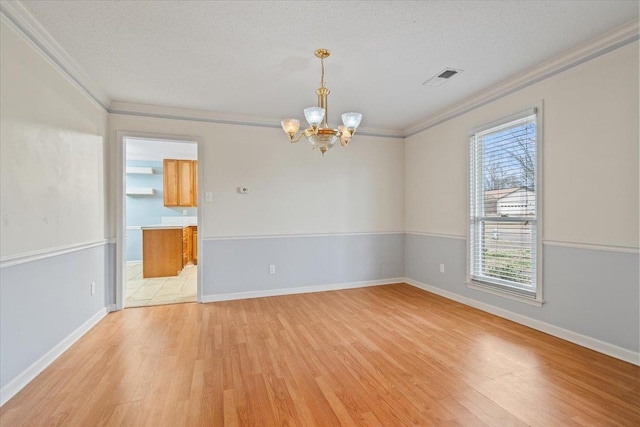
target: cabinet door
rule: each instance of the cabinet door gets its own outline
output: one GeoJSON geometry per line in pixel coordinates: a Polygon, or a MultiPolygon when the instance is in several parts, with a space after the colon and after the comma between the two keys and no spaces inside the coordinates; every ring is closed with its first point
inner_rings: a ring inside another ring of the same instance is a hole
{"type": "Polygon", "coordinates": [[[191,257],[191,227],[187,227],[183,229],[183,245],[182,249],[183,263],[183,267],[190,263],[191,257]]]}
{"type": "Polygon", "coordinates": [[[193,198],[192,202],[193,202],[192,206],[196,207],[198,204],[198,163],[197,161],[193,161],[193,170],[192,179],[193,185],[192,183],[193,189],[193,198]]]}
{"type": "Polygon", "coordinates": [[[164,205],[169,207],[174,206],[178,206],[179,199],[178,198],[178,181],[179,177],[178,170],[178,160],[168,159],[163,160],[163,179],[164,183],[163,187],[164,193],[164,205]]]}
{"type": "Polygon", "coordinates": [[[143,246],[142,253],[143,261],[142,265],[143,271],[143,278],[177,276],[183,268],[182,251],[182,232],[178,229],[148,229],[142,231],[142,240],[143,246]]]}
{"type": "Polygon", "coordinates": [[[178,202],[179,206],[194,206],[194,198],[193,175],[193,161],[187,160],[178,160],[178,167],[179,178],[178,185],[178,202]]]}
{"type": "Polygon", "coordinates": [[[198,246],[198,242],[197,237],[198,236],[197,227],[193,227],[192,244],[192,257],[194,264],[197,264],[198,254],[198,249],[197,251],[198,246]]]}

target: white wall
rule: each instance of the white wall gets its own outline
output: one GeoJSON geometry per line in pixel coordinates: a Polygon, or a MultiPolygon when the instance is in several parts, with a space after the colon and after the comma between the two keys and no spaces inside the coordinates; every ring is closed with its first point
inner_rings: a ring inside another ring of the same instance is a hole
{"type": "Polygon", "coordinates": [[[416,285],[633,363],[640,363],[640,265],[638,253],[639,151],[638,42],[634,42],[408,138],[405,145],[406,197],[405,275],[416,285]],[[468,131],[534,105],[543,101],[543,261],[542,282],[545,301],[541,308],[469,288],[466,284],[468,202],[468,131]],[[446,264],[445,274],[439,271],[439,264],[446,264]]]}
{"type": "MultiPolygon", "coordinates": [[[[306,234],[323,233],[404,231],[404,155],[403,140],[356,135],[347,149],[340,146],[335,147],[323,157],[317,152],[312,152],[308,143],[291,144],[282,129],[112,114],[109,125],[112,161],[115,166],[116,132],[121,131],[146,132],[203,138],[204,156],[198,160],[204,174],[204,183],[199,189],[201,196],[206,192],[213,192],[213,203],[200,203],[204,223],[199,231],[203,237],[306,234]],[[240,186],[249,186],[249,194],[238,194],[235,189],[240,186]]],[[[111,195],[114,207],[116,194],[114,190],[111,195]]],[[[116,214],[114,209],[110,215],[114,221],[116,214]]],[[[111,187],[115,190],[114,176],[111,187]]]]}
{"type": "Polygon", "coordinates": [[[542,100],[544,104],[544,142],[543,201],[544,239],[557,241],[630,247],[638,247],[639,230],[638,143],[639,139],[638,122],[638,45],[637,41],[430,129],[407,138],[405,153],[406,183],[406,230],[465,236],[467,228],[468,132],[473,128],[517,112],[542,100]]]}
{"type": "Polygon", "coordinates": [[[5,257],[80,243],[92,242],[104,239],[104,183],[103,153],[108,114],[59,72],[3,19],[1,27],[1,47],[2,51],[0,113],[0,212],[1,256],[5,257]]]}
{"type": "Polygon", "coordinates": [[[105,245],[105,214],[104,157],[108,114],[62,73],[6,21],[3,15],[0,25],[0,229],[2,262],[0,266],[0,405],[9,399],[94,324],[106,315],[112,292],[107,285],[110,280],[109,266],[113,257],[105,245]],[[90,293],[92,282],[96,292],[90,293]]]}

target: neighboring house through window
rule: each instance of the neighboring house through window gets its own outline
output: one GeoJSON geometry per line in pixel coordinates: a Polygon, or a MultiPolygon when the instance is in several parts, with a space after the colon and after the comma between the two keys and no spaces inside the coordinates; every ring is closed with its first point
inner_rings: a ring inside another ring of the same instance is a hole
{"type": "Polygon", "coordinates": [[[483,126],[472,131],[470,142],[470,189],[469,194],[470,212],[468,281],[472,287],[511,296],[515,298],[536,303],[542,303],[541,268],[541,223],[540,206],[541,196],[540,187],[541,155],[540,107],[538,107],[483,126]]]}

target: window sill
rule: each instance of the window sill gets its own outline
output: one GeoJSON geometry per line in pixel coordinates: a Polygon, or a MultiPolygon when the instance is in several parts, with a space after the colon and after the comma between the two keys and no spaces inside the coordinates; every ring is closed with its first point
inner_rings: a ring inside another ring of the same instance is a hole
{"type": "Polygon", "coordinates": [[[481,283],[470,280],[467,280],[466,284],[468,288],[476,290],[498,296],[508,299],[539,307],[541,307],[544,303],[544,301],[540,299],[531,298],[507,291],[503,291],[481,283]]]}

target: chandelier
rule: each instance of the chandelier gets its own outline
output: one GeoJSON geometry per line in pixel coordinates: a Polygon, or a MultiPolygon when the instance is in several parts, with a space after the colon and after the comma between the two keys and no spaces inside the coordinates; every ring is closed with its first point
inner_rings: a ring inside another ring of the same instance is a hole
{"type": "Polygon", "coordinates": [[[313,150],[317,149],[323,154],[334,146],[339,139],[342,146],[347,147],[349,142],[354,134],[362,119],[362,114],[354,112],[348,112],[341,115],[343,124],[336,129],[330,128],[327,122],[327,99],[330,92],[324,85],[324,59],[330,56],[330,52],[325,49],[319,49],[315,51],[315,56],[321,60],[321,85],[316,91],[318,98],[318,106],[309,107],[304,109],[304,114],[306,119],[310,126],[302,131],[296,136],[300,126],[300,121],[293,118],[284,119],[281,123],[282,127],[289,137],[291,143],[298,142],[303,135],[310,141],[313,150]]]}

